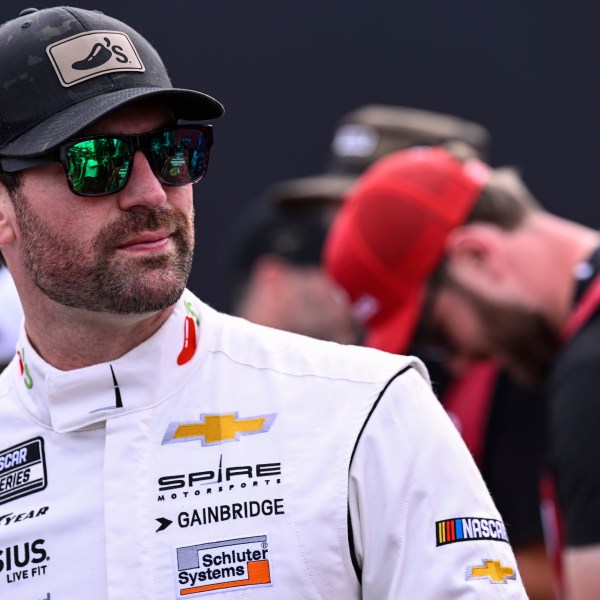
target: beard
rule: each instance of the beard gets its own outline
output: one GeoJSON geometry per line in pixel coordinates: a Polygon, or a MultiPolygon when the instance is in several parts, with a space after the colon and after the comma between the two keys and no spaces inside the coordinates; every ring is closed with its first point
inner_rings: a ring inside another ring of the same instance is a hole
{"type": "Polygon", "coordinates": [[[559,332],[542,314],[515,304],[490,301],[453,280],[447,282],[468,301],[476,312],[483,327],[483,335],[492,355],[496,356],[517,381],[527,386],[539,385],[547,375],[560,346],[559,332]]]}
{"type": "Polygon", "coordinates": [[[104,225],[99,231],[91,244],[74,238],[67,239],[37,216],[19,189],[11,194],[22,239],[22,257],[24,268],[34,283],[48,298],[62,305],[91,311],[118,314],[140,314],[161,311],[175,303],[183,293],[191,271],[194,243],[193,213],[189,217],[175,210],[162,207],[151,210],[144,208],[123,213],[119,219],[104,225]],[[167,252],[148,257],[123,256],[115,249],[131,236],[162,228],[170,231],[173,248],[167,252]]]}

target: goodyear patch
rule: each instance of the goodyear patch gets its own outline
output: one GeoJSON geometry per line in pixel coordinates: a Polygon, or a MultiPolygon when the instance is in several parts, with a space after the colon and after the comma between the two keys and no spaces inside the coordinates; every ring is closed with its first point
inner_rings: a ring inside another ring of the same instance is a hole
{"type": "Polygon", "coordinates": [[[266,535],[233,539],[175,548],[177,576],[177,597],[193,596],[205,593],[233,590],[246,587],[259,587],[271,585],[269,547],[266,535]]]}
{"type": "Polygon", "coordinates": [[[436,522],[436,547],[458,542],[478,540],[487,540],[508,542],[508,538],[505,526],[502,521],[493,519],[469,517],[460,517],[436,522]]]}

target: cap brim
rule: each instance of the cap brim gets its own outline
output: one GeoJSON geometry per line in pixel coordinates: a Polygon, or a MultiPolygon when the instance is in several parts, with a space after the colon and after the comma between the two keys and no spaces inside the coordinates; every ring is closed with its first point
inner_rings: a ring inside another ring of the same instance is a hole
{"type": "Polygon", "coordinates": [[[266,198],[275,205],[289,207],[310,203],[323,203],[330,202],[341,203],[348,191],[357,180],[357,176],[341,174],[325,174],[281,181],[274,184],[268,188],[265,194],[266,198]]]}
{"type": "Polygon", "coordinates": [[[134,101],[151,98],[162,100],[173,109],[175,116],[180,119],[191,120],[208,120],[220,117],[224,112],[223,106],[211,96],[191,90],[169,88],[142,87],[120,90],[96,96],[73,105],[41,122],[2,148],[0,156],[11,157],[30,157],[46,153],[54,149],[75,135],[112,112],[134,101]]]}
{"type": "Polygon", "coordinates": [[[396,354],[402,354],[408,351],[417,328],[423,303],[424,291],[419,289],[409,296],[405,296],[399,309],[391,313],[376,323],[367,326],[365,341],[366,346],[396,354]]]}

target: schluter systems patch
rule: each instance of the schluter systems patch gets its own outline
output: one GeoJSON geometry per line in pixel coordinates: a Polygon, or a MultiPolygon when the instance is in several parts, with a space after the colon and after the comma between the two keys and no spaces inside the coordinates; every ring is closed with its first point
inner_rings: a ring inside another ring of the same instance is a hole
{"type": "Polygon", "coordinates": [[[268,544],[266,535],[241,538],[176,548],[176,561],[178,574],[177,587],[178,596],[183,597],[198,594],[228,590],[234,588],[271,585],[268,544]]]}
{"type": "Polygon", "coordinates": [[[6,503],[17,498],[31,494],[45,489],[47,481],[43,438],[37,437],[0,451],[0,504],[6,503]]]}

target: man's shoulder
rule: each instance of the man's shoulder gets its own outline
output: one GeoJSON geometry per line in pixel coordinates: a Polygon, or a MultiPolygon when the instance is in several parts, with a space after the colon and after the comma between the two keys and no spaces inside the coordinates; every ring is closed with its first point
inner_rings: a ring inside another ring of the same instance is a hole
{"type": "Polygon", "coordinates": [[[600,313],[596,313],[559,352],[543,388],[552,435],[567,435],[577,437],[593,423],[600,424],[600,407],[597,401],[598,389],[600,385],[600,333],[600,313]]]}
{"type": "Polygon", "coordinates": [[[428,381],[426,369],[419,360],[413,357],[390,354],[373,349],[324,341],[255,324],[240,318],[221,313],[207,308],[204,312],[214,326],[211,345],[211,351],[225,354],[233,362],[253,368],[268,369],[295,377],[314,377],[330,379],[342,379],[365,383],[380,383],[385,382],[404,369],[413,367],[428,381]]]}
{"type": "Polygon", "coordinates": [[[590,374],[600,377],[600,345],[598,341],[600,337],[600,312],[596,312],[575,335],[559,352],[552,368],[548,381],[548,390],[551,394],[555,390],[566,385],[572,385],[577,386],[577,382],[582,375],[590,374]]]}

